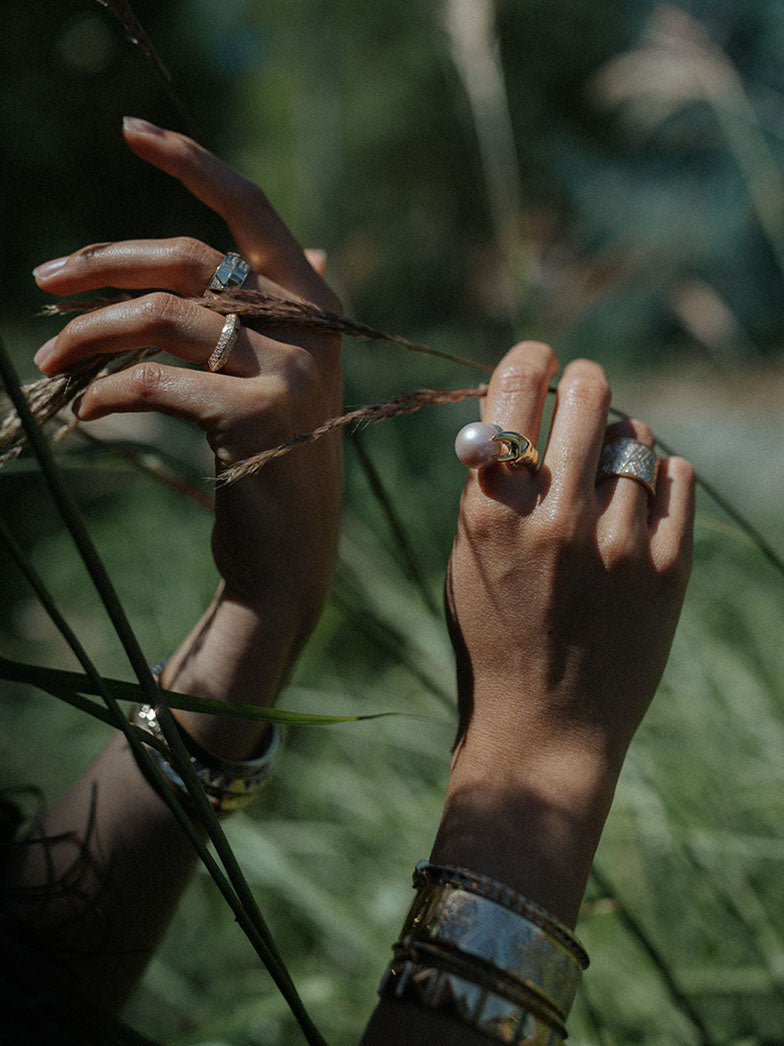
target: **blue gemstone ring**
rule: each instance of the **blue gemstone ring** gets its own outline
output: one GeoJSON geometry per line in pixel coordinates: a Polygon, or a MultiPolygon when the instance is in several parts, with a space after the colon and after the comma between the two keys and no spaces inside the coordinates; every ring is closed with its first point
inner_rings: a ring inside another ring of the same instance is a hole
{"type": "Polygon", "coordinates": [[[218,266],[208,288],[209,291],[219,292],[241,288],[251,271],[251,265],[237,253],[231,252],[226,254],[218,266]]]}

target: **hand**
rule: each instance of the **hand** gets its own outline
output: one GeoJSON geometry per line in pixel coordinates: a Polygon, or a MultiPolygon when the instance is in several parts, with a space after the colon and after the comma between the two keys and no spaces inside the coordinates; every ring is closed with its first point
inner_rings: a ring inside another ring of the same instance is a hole
{"type": "MultiPolygon", "coordinates": [[[[458,656],[461,726],[436,856],[509,881],[572,921],[627,747],[658,685],[669,651],[690,572],[695,475],[687,462],[675,458],[662,461],[654,500],[636,481],[623,478],[594,482],[603,442],[624,434],[653,445],[651,430],[638,421],[606,427],[611,392],[600,366],[580,359],[567,366],[560,381],[552,427],[540,471],[496,463],[468,475],[450,566],[447,593],[452,633],[458,656]],[[530,867],[541,871],[531,880],[530,867]]],[[[512,350],[494,372],[484,407],[484,419],[537,439],[549,382],[558,366],[548,347],[530,342],[512,350]]]]}
{"type": "MultiPolygon", "coordinates": [[[[272,703],[320,614],[334,570],[341,494],[340,442],[329,437],[269,464],[260,474],[217,489],[213,553],[224,583],[207,617],[166,669],[165,685],[233,699],[272,703]]],[[[77,407],[79,420],[88,421],[116,412],[160,411],[193,421],[204,430],[215,456],[217,471],[312,428],[341,411],[340,339],[332,335],[287,332],[276,340],[244,327],[222,372],[180,368],[151,359],[93,383],[77,407]]],[[[39,351],[35,362],[47,374],[60,372],[89,357],[153,345],[187,361],[205,365],[221,333],[224,317],[178,296],[200,296],[207,287],[224,253],[193,238],[96,244],[36,269],[36,280],[43,289],[61,295],[107,287],[160,290],[74,319],[39,351]]],[[[141,158],[173,176],[226,221],[240,252],[253,266],[245,287],[308,300],[323,308],[340,312],[339,304],[259,189],[186,137],[137,120],[125,120],[125,142],[141,158]]],[[[252,731],[244,734],[248,748],[256,738],[252,731]]]]}

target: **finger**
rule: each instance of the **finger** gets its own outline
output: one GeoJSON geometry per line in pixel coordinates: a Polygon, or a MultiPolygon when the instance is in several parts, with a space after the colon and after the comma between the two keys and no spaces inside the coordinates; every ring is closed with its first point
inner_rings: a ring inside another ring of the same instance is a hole
{"type": "Polygon", "coordinates": [[[91,384],[74,405],[74,412],[80,421],[92,421],[114,413],[124,413],[157,411],[195,422],[205,429],[213,429],[225,411],[220,405],[231,398],[236,399],[237,381],[230,377],[170,366],[148,360],[101,378],[91,384]]]}
{"type": "Polygon", "coordinates": [[[314,248],[306,248],[304,252],[307,259],[310,264],[319,277],[324,277],[326,273],[327,263],[327,255],[323,250],[314,248]]]}
{"type": "Polygon", "coordinates": [[[33,274],[39,286],[56,294],[72,294],[103,287],[130,289],[161,288],[186,296],[202,295],[223,257],[221,253],[196,239],[184,236],[170,239],[123,241],[88,245],[66,257],[45,263],[34,270],[33,274]]]}
{"type": "Polygon", "coordinates": [[[300,295],[324,306],[332,306],[331,295],[306,259],[302,249],[259,188],[191,139],[181,134],[159,128],[142,120],[126,118],[122,127],[128,146],[141,158],[176,178],[195,196],[225,220],[240,251],[255,270],[300,295]]]}
{"type": "Polygon", "coordinates": [[[650,547],[652,560],[660,573],[672,576],[685,586],[691,568],[695,506],[696,477],[693,466],[681,457],[664,458],[660,464],[656,495],[652,502],[648,524],[651,535],[650,547]]]}
{"type": "MultiPolygon", "coordinates": [[[[650,498],[650,494],[644,485],[631,477],[615,476],[601,478],[596,485],[596,498],[600,513],[600,530],[608,533],[621,534],[646,530],[650,498]]],[[[655,440],[652,430],[642,421],[630,419],[617,422],[607,427],[604,441],[605,445],[620,439],[634,439],[653,449],[655,440]]]]}
{"type": "Polygon", "coordinates": [[[592,361],[578,359],[567,365],[559,383],[553,420],[543,463],[550,471],[552,486],[571,499],[594,497],[595,479],[606,427],[610,398],[610,389],[602,367],[592,361]]]}
{"type": "MultiPolygon", "coordinates": [[[[36,365],[47,375],[69,370],[77,363],[92,357],[152,347],[167,351],[181,359],[198,364],[206,364],[223,331],[225,317],[195,304],[161,291],[126,301],[72,319],[58,335],[40,348],[35,358],[36,365]]],[[[225,367],[227,373],[249,377],[260,373],[260,358],[268,368],[281,354],[294,351],[242,327],[225,367]]]]}
{"type": "MultiPolygon", "coordinates": [[[[482,409],[483,420],[520,433],[533,443],[538,439],[544,405],[550,381],[559,366],[550,346],[536,342],[523,342],[510,350],[496,368],[491,379],[482,409]]],[[[528,468],[499,464],[481,470],[477,478],[484,493],[497,499],[506,500],[520,490],[524,476],[529,480],[534,473],[528,468]]]]}

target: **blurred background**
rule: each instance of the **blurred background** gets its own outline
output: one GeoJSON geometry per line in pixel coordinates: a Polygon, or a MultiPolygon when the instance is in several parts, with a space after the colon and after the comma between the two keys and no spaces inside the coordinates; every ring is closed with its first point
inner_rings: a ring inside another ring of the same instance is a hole
{"type": "MultiPolygon", "coordinates": [[[[774,0],[698,0],[667,5],[649,0],[331,0],[136,0],[133,7],[161,55],[204,143],[260,184],[303,243],[327,251],[329,277],[351,317],[445,351],[493,364],[516,339],[533,336],[552,342],[562,362],[586,354],[606,365],[618,407],[645,420],[784,551],[784,467],[784,6],[774,0]]],[[[784,581],[742,530],[703,496],[700,501],[695,574],[662,690],[631,751],[578,929],[594,959],[570,1023],[575,1044],[784,1044],[784,581]]],[[[410,869],[428,851],[439,813],[454,728],[452,660],[439,607],[463,471],[452,455],[453,433],[476,413],[469,400],[363,430],[362,446],[391,501],[408,549],[405,554],[351,439],[346,441],[347,493],[339,573],[332,599],[283,704],[303,711],[405,713],[379,722],[293,730],[265,803],[229,823],[230,835],[307,1005],[332,1044],[356,1042],[407,904],[410,869]]],[[[59,326],[35,314],[45,302],[29,274],[33,266],[96,240],[188,234],[231,248],[221,224],[176,184],[127,153],[118,130],[124,113],[185,130],[181,115],[113,16],[95,0],[4,0],[0,12],[0,298],[0,331],[25,381],[35,378],[31,355],[59,326]]],[[[62,446],[62,463],[151,663],[175,646],[212,593],[208,512],[109,453],[74,439],[62,446]]],[[[299,1042],[284,1006],[207,879],[198,876],[130,1012],[131,1023],[162,1042],[233,1046],[299,1042]]],[[[127,679],[125,660],[28,458],[0,473],[0,510],[103,671],[127,679]]],[[[50,800],[106,741],[107,730],[48,697],[3,684],[0,786],[36,784],[50,800]]],[[[376,402],[419,387],[454,388],[477,384],[476,373],[393,346],[349,340],[346,345],[346,405],[376,402]]],[[[9,560],[0,554],[0,653],[69,669],[73,661],[9,560]]],[[[208,492],[211,464],[197,434],[169,419],[137,417],[95,424],[94,433],[161,461],[208,492]]]]}

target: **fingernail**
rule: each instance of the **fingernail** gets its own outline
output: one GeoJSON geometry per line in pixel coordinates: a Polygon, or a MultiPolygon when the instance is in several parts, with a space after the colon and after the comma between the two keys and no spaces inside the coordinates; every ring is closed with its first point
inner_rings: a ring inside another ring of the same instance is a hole
{"type": "Polygon", "coordinates": [[[43,263],[35,268],[32,274],[37,282],[48,280],[59,272],[64,266],[68,260],[68,255],[43,263]]]}
{"type": "Polygon", "coordinates": [[[52,337],[40,347],[34,357],[34,364],[40,369],[42,369],[48,359],[51,357],[56,337],[52,337]]]}
{"type": "Polygon", "coordinates": [[[84,392],[75,398],[71,406],[72,411],[75,416],[78,417],[80,408],[84,397],[84,392]]]}
{"type": "Polygon", "coordinates": [[[123,128],[137,134],[155,134],[159,135],[164,133],[162,129],[151,123],[140,118],[125,116],[123,119],[123,128]]]}

